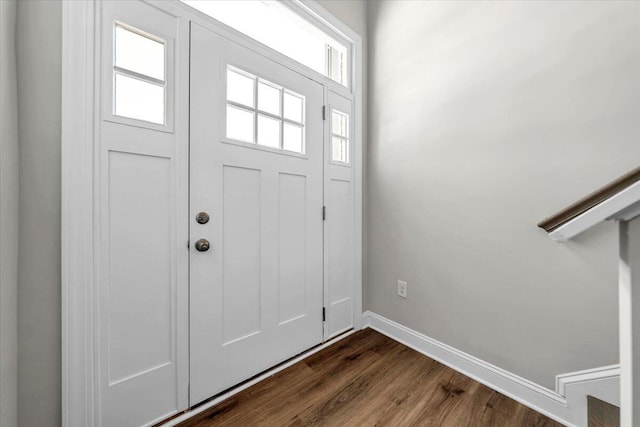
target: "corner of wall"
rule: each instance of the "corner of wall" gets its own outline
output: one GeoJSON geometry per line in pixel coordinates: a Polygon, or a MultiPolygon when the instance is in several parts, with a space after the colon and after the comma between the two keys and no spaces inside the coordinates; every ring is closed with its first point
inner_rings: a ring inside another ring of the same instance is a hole
{"type": "Polygon", "coordinates": [[[17,267],[18,238],[17,234],[18,224],[18,146],[16,70],[15,26],[17,4],[15,0],[0,1],[0,91],[1,95],[0,100],[0,425],[4,427],[16,427],[17,421],[17,267]]]}

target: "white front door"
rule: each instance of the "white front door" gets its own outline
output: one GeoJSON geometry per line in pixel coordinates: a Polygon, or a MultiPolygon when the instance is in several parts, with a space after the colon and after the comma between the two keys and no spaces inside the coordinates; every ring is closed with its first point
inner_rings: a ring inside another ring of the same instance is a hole
{"type": "Polygon", "coordinates": [[[323,341],[323,325],[323,86],[281,65],[196,24],[191,24],[190,125],[190,406],[196,404],[323,341]]]}

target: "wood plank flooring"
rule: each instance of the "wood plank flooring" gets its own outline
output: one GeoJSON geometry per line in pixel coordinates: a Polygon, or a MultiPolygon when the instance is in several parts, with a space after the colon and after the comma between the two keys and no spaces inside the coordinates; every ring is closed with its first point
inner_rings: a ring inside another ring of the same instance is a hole
{"type": "Polygon", "coordinates": [[[242,426],[492,426],[561,426],[552,420],[425,356],[370,329],[358,332],[255,385],[183,423],[179,427],[242,426]]]}
{"type": "Polygon", "coordinates": [[[620,410],[618,406],[613,405],[591,396],[587,396],[588,404],[588,427],[620,427],[620,410]]]}

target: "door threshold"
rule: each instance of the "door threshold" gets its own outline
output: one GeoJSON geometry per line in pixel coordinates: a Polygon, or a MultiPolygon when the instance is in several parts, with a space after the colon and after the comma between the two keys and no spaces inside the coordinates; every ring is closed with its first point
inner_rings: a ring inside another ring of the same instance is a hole
{"type": "Polygon", "coordinates": [[[352,329],[335,337],[324,343],[320,344],[269,369],[207,400],[196,405],[191,409],[177,415],[173,416],[157,424],[155,426],[170,427],[176,426],[185,421],[197,415],[254,385],[322,350],[340,341],[356,332],[356,330],[352,329]]]}

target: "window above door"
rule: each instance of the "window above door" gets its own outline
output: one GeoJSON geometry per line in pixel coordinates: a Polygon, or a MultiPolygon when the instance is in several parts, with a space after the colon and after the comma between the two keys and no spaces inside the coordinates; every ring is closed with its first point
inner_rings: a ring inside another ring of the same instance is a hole
{"type": "Polygon", "coordinates": [[[282,2],[274,0],[217,0],[213,1],[203,0],[180,0],[186,4],[215,19],[241,32],[273,49],[322,74],[345,87],[349,87],[351,44],[345,40],[340,40],[337,34],[332,34],[304,17],[282,2]]]}

